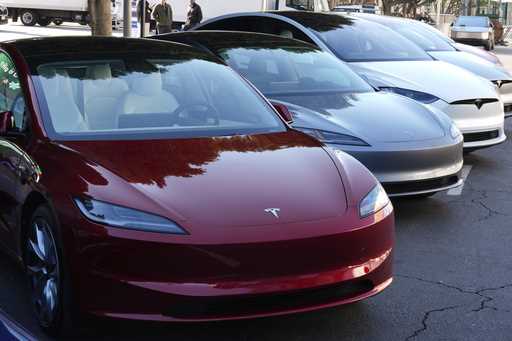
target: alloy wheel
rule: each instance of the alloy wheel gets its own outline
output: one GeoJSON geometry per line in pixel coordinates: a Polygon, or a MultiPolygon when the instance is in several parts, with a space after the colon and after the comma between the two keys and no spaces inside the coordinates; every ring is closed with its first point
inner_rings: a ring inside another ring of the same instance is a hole
{"type": "Polygon", "coordinates": [[[30,12],[25,12],[24,14],[23,12],[22,18],[24,23],[31,23],[35,21],[35,20],[32,13],[30,12]]]}
{"type": "Polygon", "coordinates": [[[44,326],[50,326],[55,320],[57,313],[60,297],[60,269],[58,255],[55,241],[49,224],[44,218],[36,218],[32,224],[27,238],[26,267],[29,279],[35,311],[40,322],[44,326]]]}

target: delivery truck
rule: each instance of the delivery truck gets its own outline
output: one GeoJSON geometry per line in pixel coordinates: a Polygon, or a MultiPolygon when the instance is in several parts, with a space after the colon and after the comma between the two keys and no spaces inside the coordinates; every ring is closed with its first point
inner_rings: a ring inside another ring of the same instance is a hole
{"type": "MultiPolygon", "coordinates": [[[[205,20],[222,15],[234,13],[260,11],[279,10],[300,10],[321,12],[325,11],[329,11],[329,6],[327,0],[195,0],[201,6],[203,15],[203,20],[205,20]]],[[[174,27],[177,28],[184,24],[186,20],[189,4],[189,0],[166,0],[173,7],[173,15],[174,27]]],[[[162,0],[147,0],[152,8],[162,0]]]]}
{"type": "MultiPolygon", "coordinates": [[[[77,22],[83,25],[87,25],[90,19],[88,11],[88,0],[1,0],[2,4],[8,8],[9,14],[15,22],[19,19],[25,26],[33,26],[37,24],[41,26],[46,26],[53,22],[57,25],[67,22],[77,22]]],[[[122,0],[111,0],[112,6],[113,23],[122,19],[122,0]]]]}

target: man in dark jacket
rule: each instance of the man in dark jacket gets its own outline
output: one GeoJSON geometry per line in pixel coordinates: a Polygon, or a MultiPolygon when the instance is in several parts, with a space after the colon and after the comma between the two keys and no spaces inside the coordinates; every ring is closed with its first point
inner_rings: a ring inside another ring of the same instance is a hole
{"type": "Polygon", "coordinates": [[[153,11],[153,16],[157,22],[157,26],[158,34],[170,33],[172,31],[172,27],[173,13],[171,6],[165,1],[167,0],[162,0],[161,4],[156,5],[153,11]]]}
{"type": "MultiPolygon", "coordinates": [[[[152,11],[149,2],[146,0],[145,3],[145,21],[146,23],[150,23],[151,19],[151,15],[152,11]]],[[[139,0],[138,2],[137,9],[137,14],[138,22],[140,23],[142,20],[142,14],[143,0],[139,0]]]]}
{"type": "Polygon", "coordinates": [[[190,0],[190,4],[187,16],[187,20],[183,28],[184,30],[188,30],[192,28],[201,22],[203,18],[201,7],[197,4],[195,0],[190,0]]]}
{"type": "Polygon", "coordinates": [[[139,23],[144,26],[144,36],[148,36],[150,31],[151,15],[152,11],[150,5],[148,1],[140,0],[139,1],[137,5],[137,18],[139,23]],[[142,13],[143,13],[145,13],[145,22],[143,25],[142,22],[142,13]],[[143,11],[143,7],[146,7],[144,12],[143,11]],[[142,4],[145,2],[145,6],[142,4]]]}

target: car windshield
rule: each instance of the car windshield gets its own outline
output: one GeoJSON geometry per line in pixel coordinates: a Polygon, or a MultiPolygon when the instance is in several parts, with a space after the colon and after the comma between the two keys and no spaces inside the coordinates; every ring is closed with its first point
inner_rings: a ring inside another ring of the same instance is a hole
{"type": "Polygon", "coordinates": [[[447,40],[443,39],[438,35],[426,29],[421,26],[413,23],[402,24],[394,25],[392,28],[396,31],[416,44],[426,51],[456,51],[455,49],[447,40]]]}
{"type": "Polygon", "coordinates": [[[250,47],[222,48],[216,52],[231,66],[248,79],[262,92],[267,96],[286,95],[307,95],[346,92],[352,93],[357,92],[369,92],[373,89],[348,67],[344,63],[327,53],[307,47],[291,47],[281,46],[273,48],[250,47]]]}
{"type": "Polygon", "coordinates": [[[151,56],[125,52],[116,57],[79,60],[75,59],[54,63],[41,63],[35,69],[36,86],[43,111],[45,127],[51,138],[58,140],[140,139],[221,136],[285,131],[285,127],[269,104],[229,67],[207,58],[193,58],[184,53],[171,56],[163,54],[151,56]]]}
{"type": "Polygon", "coordinates": [[[483,16],[460,16],[456,21],[454,25],[457,26],[461,26],[480,27],[488,27],[489,23],[488,22],[488,18],[483,16]]]}
{"type": "Polygon", "coordinates": [[[350,25],[346,25],[334,27],[318,27],[312,31],[323,40],[338,57],[347,62],[380,61],[432,60],[432,58],[422,49],[404,37],[390,29],[382,25],[371,22],[359,20],[353,20],[350,25]]]}

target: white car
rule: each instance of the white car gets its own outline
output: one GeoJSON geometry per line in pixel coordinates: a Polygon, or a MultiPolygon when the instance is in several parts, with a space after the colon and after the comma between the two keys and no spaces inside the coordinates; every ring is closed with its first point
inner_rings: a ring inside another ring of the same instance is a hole
{"type": "Polygon", "coordinates": [[[416,20],[400,18],[388,16],[380,16],[360,14],[354,14],[359,17],[368,20],[373,21],[388,27],[413,42],[435,59],[443,61],[458,66],[492,82],[498,87],[501,98],[504,104],[505,117],[512,117],[512,75],[501,65],[496,64],[476,55],[462,51],[457,50],[451,43],[437,34],[433,32],[429,25],[420,22],[416,20]]]}
{"type": "Polygon", "coordinates": [[[412,98],[429,106],[440,109],[450,116],[464,135],[464,149],[469,150],[492,146],[503,142],[506,138],[504,130],[504,107],[496,88],[493,84],[474,74],[456,66],[440,61],[436,61],[422,49],[399,34],[382,25],[362,19],[335,14],[295,12],[258,12],[228,15],[209,20],[198,26],[196,30],[219,30],[248,31],[275,34],[296,38],[313,44],[343,60],[377,89],[393,92],[412,98]]]}

